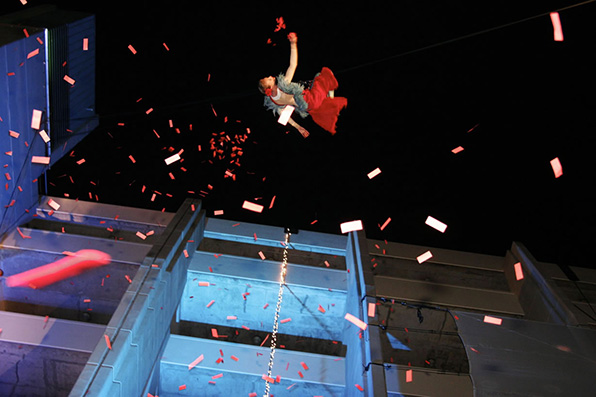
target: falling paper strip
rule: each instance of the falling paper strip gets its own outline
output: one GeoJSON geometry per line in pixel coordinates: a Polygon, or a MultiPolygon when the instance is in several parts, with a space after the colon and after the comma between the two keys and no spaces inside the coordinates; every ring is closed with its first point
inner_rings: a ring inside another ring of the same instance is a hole
{"type": "Polygon", "coordinates": [[[551,12],[550,14],[552,25],[553,23],[554,39],[556,41],[563,41],[563,34],[559,14],[558,12],[551,12]]]}
{"type": "Polygon", "coordinates": [[[40,130],[39,133],[39,134],[45,143],[48,143],[50,140],[50,138],[44,130],[40,130]]]}
{"type": "Polygon", "coordinates": [[[214,216],[221,215],[225,214],[224,213],[224,211],[222,210],[215,210],[214,212],[214,216]]]}
{"type": "Polygon", "coordinates": [[[488,316],[484,316],[484,320],[482,320],[486,323],[498,325],[501,325],[502,323],[502,319],[494,317],[488,316]]]}
{"type": "Polygon", "coordinates": [[[180,160],[180,158],[179,154],[175,154],[165,159],[166,166],[176,161],[180,160]]]}
{"type": "Polygon", "coordinates": [[[514,268],[516,277],[516,280],[520,280],[524,278],[521,264],[522,263],[518,262],[514,264],[514,268]]]}
{"type": "Polygon", "coordinates": [[[70,84],[73,85],[75,84],[75,80],[70,77],[67,75],[65,75],[63,79],[70,84]]]}
{"type": "Polygon", "coordinates": [[[112,346],[108,335],[106,334],[104,334],[105,341],[106,345],[110,351],[112,348],[112,346]]]}
{"type": "Polygon", "coordinates": [[[83,51],[87,51],[88,49],[88,38],[83,38],[83,51]]]}
{"type": "Polygon", "coordinates": [[[356,317],[349,313],[346,313],[345,317],[344,318],[352,323],[358,327],[363,330],[366,330],[367,326],[368,325],[356,317]]]}
{"type": "Polygon", "coordinates": [[[204,355],[202,353],[200,356],[191,363],[188,365],[188,369],[190,370],[197,365],[204,359],[204,355]]]}
{"type": "Polygon", "coordinates": [[[465,149],[461,146],[459,146],[457,147],[453,149],[452,148],[452,153],[456,154],[464,150],[465,149]]]}
{"type": "Polygon", "coordinates": [[[33,163],[40,164],[49,164],[50,162],[50,157],[40,156],[32,156],[31,162],[33,163]]]}
{"type": "Polygon", "coordinates": [[[429,251],[428,251],[423,254],[417,257],[417,259],[418,263],[422,263],[428,260],[428,259],[432,258],[432,253],[429,251]]]}
{"type": "Polygon", "coordinates": [[[371,179],[375,177],[376,176],[381,173],[381,170],[378,168],[377,168],[369,173],[368,174],[368,178],[371,179]]]}
{"type": "Polygon", "coordinates": [[[27,55],[27,59],[29,59],[39,54],[39,49],[36,49],[32,51],[27,55]]]}
{"type": "Polygon", "coordinates": [[[341,233],[344,234],[349,232],[363,230],[363,225],[361,220],[357,220],[355,221],[346,222],[341,224],[340,223],[341,233]]]}
{"type": "Polygon", "coordinates": [[[31,128],[38,130],[40,129],[41,118],[42,116],[42,111],[40,110],[34,109],[32,115],[31,128]]]}
{"type": "Polygon", "coordinates": [[[552,168],[556,179],[563,175],[562,166],[558,157],[555,158],[550,161],[550,163],[552,168]]]}
{"type": "Polygon", "coordinates": [[[50,207],[57,211],[60,207],[60,205],[58,203],[51,199],[49,199],[48,204],[50,207]]]}
{"type": "Polygon", "coordinates": [[[368,305],[368,317],[374,317],[375,315],[376,308],[376,304],[372,302],[369,302],[368,305]]]}
{"type": "Polygon", "coordinates": [[[136,54],[137,52],[133,46],[131,45],[129,45],[128,48],[132,53],[132,54],[136,54]]]}
{"type": "Polygon", "coordinates": [[[278,122],[283,125],[286,125],[290,118],[295,108],[294,107],[290,105],[286,105],[284,109],[282,111],[279,118],[278,117],[278,122]]]}
{"type": "Polygon", "coordinates": [[[411,369],[406,371],[406,382],[412,382],[412,378],[413,376],[412,371],[411,369]]]}
{"type": "Polygon", "coordinates": [[[391,219],[390,217],[383,223],[384,224],[380,226],[380,229],[381,231],[384,230],[385,227],[390,223],[391,219]]]}
{"type": "Polygon", "coordinates": [[[261,259],[263,260],[267,259],[266,258],[262,251],[259,251],[258,253],[261,259]]]}
{"type": "Polygon", "coordinates": [[[358,384],[355,384],[355,387],[360,391],[364,391],[363,387],[358,384]]]}
{"type": "Polygon", "coordinates": [[[441,232],[442,233],[446,231],[447,225],[430,216],[428,216],[425,222],[427,225],[441,232]]]}
{"type": "Polygon", "coordinates": [[[245,209],[256,212],[261,213],[263,209],[263,206],[248,201],[244,201],[242,208],[245,209]]]}

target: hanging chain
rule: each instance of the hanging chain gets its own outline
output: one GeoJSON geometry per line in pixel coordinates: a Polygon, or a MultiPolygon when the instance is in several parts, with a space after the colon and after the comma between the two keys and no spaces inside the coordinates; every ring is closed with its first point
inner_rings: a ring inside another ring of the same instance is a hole
{"type": "Polygon", "coordinates": [[[271,336],[271,345],[269,361],[265,390],[265,397],[270,397],[270,382],[268,381],[271,377],[277,341],[277,336],[280,310],[283,297],[283,288],[285,284],[288,260],[288,250],[290,237],[290,233],[286,231],[285,246],[283,254],[282,265],[280,275],[280,282],[279,286],[278,299],[275,312],[273,330],[271,336]]]}

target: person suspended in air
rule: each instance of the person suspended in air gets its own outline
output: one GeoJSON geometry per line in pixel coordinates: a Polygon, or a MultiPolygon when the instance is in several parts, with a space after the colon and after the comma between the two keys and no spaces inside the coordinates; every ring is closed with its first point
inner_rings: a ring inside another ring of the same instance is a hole
{"type": "MultiPolygon", "coordinates": [[[[276,77],[270,76],[260,79],[258,87],[260,92],[265,95],[264,106],[279,116],[284,108],[289,105],[295,108],[294,112],[305,118],[310,115],[315,123],[332,134],[336,134],[336,125],[340,111],[347,106],[347,98],[334,96],[334,90],[338,88],[338,83],[332,71],[324,66],[315,77],[310,87],[306,88],[300,83],[292,82],[297,66],[298,56],[297,43],[298,39],[296,33],[291,33],[287,36],[290,43],[290,64],[285,74],[281,73],[276,77]]],[[[291,118],[287,122],[295,128],[306,138],[310,133],[291,118]]]]}

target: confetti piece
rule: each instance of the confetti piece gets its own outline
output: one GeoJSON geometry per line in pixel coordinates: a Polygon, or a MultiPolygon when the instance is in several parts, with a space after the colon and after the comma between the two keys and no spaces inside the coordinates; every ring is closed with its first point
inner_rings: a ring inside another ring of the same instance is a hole
{"type": "Polygon", "coordinates": [[[375,303],[369,302],[368,305],[368,317],[374,317],[375,315],[376,308],[376,304],[375,303]]]}
{"type": "Polygon", "coordinates": [[[550,15],[551,21],[553,25],[554,41],[563,41],[563,34],[559,14],[558,12],[551,12],[550,15]]]}
{"type": "Polygon", "coordinates": [[[380,229],[381,231],[384,230],[385,227],[391,222],[391,218],[390,217],[383,223],[384,224],[380,226],[380,229]]]}
{"type": "Polygon", "coordinates": [[[190,370],[197,365],[204,359],[204,355],[202,354],[197,358],[194,361],[188,365],[188,369],[190,370]]]}
{"type": "Polygon", "coordinates": [[[137,52],[133,46],[132,45],[128,45],[128,49],[133,53],[131,54],[136,54],[137,52]]]}
{"type": "Polygon", "coordinates": [[[432,254],[430,251],[428,251],[423,254],[417,257],[417,260],[419,264],[420,264],[426,261],[431,258],[432,258],[433,255],[432,254]]]}
{"type": "Polygon", "coordinates": [[[70,77],[67,75],[66,74],[63,78],[66,82],[72,85],[74,85],[75,84],[75,80],[70,77]]]}
{"type": "Polygon", "coordinates": [[[20,0],[22,4],[22,5],[26,5],[27,4],[27,0],[20,0]]]}
{"type": "Polygon", "coordinates": [[[380,168],[376,168],[376,169],[372,171],[367,174],[368,178],[371,179],[380,174],[381,172],[380,168]]]}
{"type": "Polygon", "coordinates": [[[208,282],[201,281],[197,284],[200,286],[204,286],[207,287],[211,284],[208,282]]]}
{"type": "Polygon", "coordinates": [[[214,302],[214,300],[211,300],[207,305],[206,307],[208,308],[212,306],[214,302]]]}
{"type": "Polygon", "coordinates": [[[273,206],[276,198],[276,196],[273,196],[273,197],[270,203],[269,208],[270,210],[273,206]]]}
{"type": "Polygon", "coordinates": [[[263,374],[262,377],[263,380],[266,380],[266,382],[273,383],[275,383],[275,380],[274,379],[270,377],[265,374],[263,374]]]}
{"type": "Polygon", "coordinates": [[[72,256],[69,256],[52,263],[45,265],[17,274],[11,276],[6,279],[6,284],[11,287],[20,287],[41,288],[59,281],[79,274],[88,269],[109,264],[111,260],[110,256],[103,252],[95,250],[80,250],[72,256]]]}
{"type": "Polygon", "coordinates": [[[283,124],[281,125],[286,125],[290,118],[295,108],[294,107],[290,105],[286,105],[282,111],[278,119],[278,123],[283,124]]]}
{"type": "Polygon", "coordinates": [[[502,319],[494,317],[488,316],[484,316],[484,320],[482,320],[486,323],[498,325],[501,325],[502,323],[502,319]]]}
{"type": "Polygon", "coordinates": [[[165,42],[162,43],[164,47],[167,51],[169,51],[169,47],[167,46],[165,42]]]}
{"type": "Polygon", "coordinates": [[[48,135],[45,130],[41,130],[40,129],[39,134],[44,142],[44,143],[48,143],[50,141],[50,137],[48,135]]]}
{"type": "Polygon", "coordinates": [[[226,319],[229,320],[236,320],[237,318],[237,316],[235,316],[229,315],[231,316],[227,316],[226,319]]]}
{"type": "Polygon", "coordinates": [[[266,258],[262,251],[259,251],[258,253],[261,259],[263,260],[267,259],[266,258]]]}
{"type": "Polygon", "coordinates": [[[28,53],[27,58],[28,59],[29,59],[39,54],[39,48],[36,49],[28,53]]]}
{"type": "Polygon", "coordinates": [[[412,382],[412,378],[413,376],[412,371],[411,369],[406,371],[406,382],[412,382]]]}
{"type": "Polygon", "coordinates": [[[186,389],[186,385],[184,384],[185,385],[180,385],[179,388],[179,390],[185,390],[186,389]]]}
{"type": "Polygon", "coordinates": [[[277,25],[274,31],[275,32],[279,31],[282,29],[286,29],[286,26],[283,17],[279,16],[281,17],[277,18],[276,17],[276,21],[277,25]]]}
{"type": "Polygon", "coordinates": [[[214,212],[214,216],[223,215],[224,213],[224,211],[222,210],[215,210],[214,212]]]}
{"type": "Polygon", "coordinates": [[[40,156],[32,156],[31,162],[37,164],[46,164],[46,165],[50,163],[50,157],[40,156]]]}
{"type": "Polygon", "coordinates": [[[358,327],[363,330],[366,330],[367,326],[368,325],[356,317],[349,313],[346,313],[345,317],[344,318],[352,323],[358,327]]]}
{"type": "Polygon", "coordinates": [[[242,208],[245,209],[259,213],[261,213],[263,209],[263,206],[248,201],[244,201],[242,208]]]}
{"type": "Polygon", "coordinates": [[[425,222],[427,225],[441,232],[442,233],[446,231],[447,225],[430,216],[428,216],[425,222]]]}
{"type": "Polygon", "coordinates": [[[263,309],[266,309],[269,305],[267,302],[263,307],[263,309]]]}
{"type": "Polygon", "coordinates": [[[327,265],[325,266],[329,268],[330,266],[329,262],[326,260],[325,259],[324,264],[327,265]]]}
{"type": "Polygon", "coordinates": [[[176,161],[180,160],[180,158],[179,154],[175,154],[165,159],[166,166],[176,161]]]}
{"type": "Polygon", "coordinates": [[[308,370],[309,368],[304,362],[300,362],[301,366],[305,369],[303,370],[308,370]]]}
{"type": "Polygon", "coordinates": [[[257,397],[257,393],[256,392],[252,392],[247,396],[252,397],[257,397]]]}
{"type": "Polygon", "coordinates": [[[521,264],[522,263],[518,262],[514,264],[514,268],[516,277],[516,280],[520,280],[524,278],[521,264]]]}
{"type": "Polygon", "coordinates": [[[217,329],[213,328],[211,330],[212,335],[214,338],[218,338],[219,337],[217,329]]]}
{"type": "Polygon", "coordinates": [[[83,51],[87,51],[88,49],[88,38],[83,38],[83,51]]]}
{"type": "Polygon", "coordinates": [[[232,355],[231,356],[230,358],[235,361],[238,362],[239,360],[236,356],[232,355]]]}
{"type": "Polygon", "coordinates": [[[291,318],[285,318],[287,319],[280,320],[280,324],[281,323],[283,324],[291,321],[291,318]]]}
{"type": "Polygon", "coordinates": [[[106,334],[104,334],[105,342],[109,350],[112,350],[112,348],[110,340],[108,335],[106,334]]]}
{"type": "Polygon", "coordinates": [[[464,150],[465,149],[461,146],[459,146],[457,147],[453,149],[452,148],[452,153],[456,154],[464,150]]]}
{"type": "Polygon", "coordinates": [[[302,378],[304,377],[301,371],[298,371],[298,373],[301,379],[302,378]]]}
{"type": "Polygon", "coordinates": [[[136,236],[142,239],[143,240],[147,239],[146,238],[146,235],[145,235],[139,231],[137,231],[136,234],[136,236]]]}
{"type": "Polygon", "coordinates": [[[321,313],[325,313],[326,312],[324,308],[319,304],[318,309],[321,313]]]}
{"type": "Polygon", "coordinates": [[[350,232],[355,231],[363,230],[363,225],[361,220],[357,220],[355,221],[346,222],[341,224],[340,223],[341,232],[342,234],[350,232]]]}
{"type": "Polygon", "coordinates": [[[555,158],[550,161],[550,163],[552,168],[556,179],[563,175],[562,166],[558,157],[555,158]]]}
{"type": "Polygon", "coordinates": [[[20,134],[20,133],[17,132],[12,130],[9,130],[9,135],[14,138],[19,138],[20,134]]]}
{"type": "Polygon", "coordinates": [[[52,199],[49,199],[48,201],[48,205],[52,208],[57,211],[60,207],[60,204],[59,204],[52,199]]]}

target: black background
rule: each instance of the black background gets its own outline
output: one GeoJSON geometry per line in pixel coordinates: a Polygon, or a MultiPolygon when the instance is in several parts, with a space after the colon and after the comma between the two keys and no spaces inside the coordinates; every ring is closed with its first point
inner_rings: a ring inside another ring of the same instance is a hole
{"type": "Polygon", "coordinates": [[[29,1],[25,7],[15,0],[3,7],[8,12],[45,3],[96,14],[97,110],[100,126],[48,172],[49,195],[175,211],[186,197],[202,197],[206,211],[223,210],[226,219],[340,234],[340,223],[361,218],[369,238],[503,256],[514,240],[524,243],[538,260],[594,268],[591,252],[594,242],[594,133],[594,53],[596,3],[574,6],[572,1],[530,2],[508,1],[370,1],[351,4],[337,1],[301,2],[198,2],[29,1]],[[290,50],[286,36],[291,30],[298,34],[299,60],[295,80],[309,80],[325,65],[333,70],[340,85],[335,95],[348,97],[348,107],[342,111],[335,137],[306,119],[301,122],[312,134],[305,140],[296,131],[278,124],[256,89],[258,78],[286,71],[290,50]],[[230,146],[224,160],[213,159],[208,145],[213,134],[242,135],[250,128],[239,166],[230,164],[230,146]],[[555,43],[549,12],[559,9],[565,40],[555,43]],[[442,234],[423,223],[429,215],[449,225],[442,234]],[[170,147],[176,152],[183,148],[182,161],[166,167],[163,160],[171,155],[170,147]],[[244,199],[266,206],[261,214],[241,209],[244,199]],[[564,175],[555,179],[549,161],[558,156],[564,175]],[[277,17],[284,17],[286,28],[275,33],[277,17]],[[378,166],[383,173],[369,181],[367,174],[378,166]],[[223,177],[227,168],[236,174],[236,180],[223,177]],[[383,232],[378,227],[390,216],[392,220],[383,232]],[[465,148],[460,154],[450,152],[459,145],[465,148]],[[127,49],[129,43],[138,51],[135,56],[127,49]],[[180,133],[168,127],[171,119],[180,133]],[[159,192],[155,201],[150,200],[154,190],[159,192]]]}

